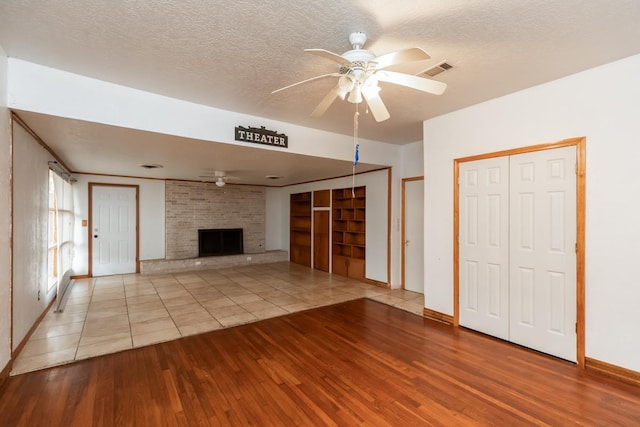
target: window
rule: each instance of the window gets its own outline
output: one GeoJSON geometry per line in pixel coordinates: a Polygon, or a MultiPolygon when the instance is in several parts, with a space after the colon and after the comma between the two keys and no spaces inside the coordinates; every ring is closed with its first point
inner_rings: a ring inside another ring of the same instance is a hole
{"type": "Polygon", "coordinates": [[[70,183],[64,180],[52,171],[49,171],[49,210],[48,233],[48,292],[58,283],[60,276],[65,274],[72,267],[73,243],[73,228],[74,222],[72,188],[70,183]]]}
{"type": "Polygon", "coordinates": [[[49,195],[48,234],[48,282],[47,293],[57,284],[58,276],[58,237],[57,210],[55,189],[53,172],[49,170],[49,195]]]}

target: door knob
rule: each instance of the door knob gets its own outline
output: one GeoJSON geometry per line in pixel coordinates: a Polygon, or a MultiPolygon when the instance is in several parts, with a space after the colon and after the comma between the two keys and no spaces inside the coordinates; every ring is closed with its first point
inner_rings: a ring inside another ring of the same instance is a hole
{"type": "Polygon", "coordinates": [[[411,242],[409,240],[405,240],[405,246],[409,246],[409,242],[411,242]]]}

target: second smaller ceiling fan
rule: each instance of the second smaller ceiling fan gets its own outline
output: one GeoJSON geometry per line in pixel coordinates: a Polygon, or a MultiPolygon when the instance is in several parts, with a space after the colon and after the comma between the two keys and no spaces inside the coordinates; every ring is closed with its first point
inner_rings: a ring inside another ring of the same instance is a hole
{"type": "Polygon", "coordinates": [[[276,93],[298,85],[329,77],[337,77],[338,81],[336,86],[327,94],[313,112],[312,117],[319,117],[328,109],[337,98],[353,103],[366,102],[376,121],[380,122],[388,119],[390,115],[379,94],[380,90],[379,82],[385,82],[403,86],[437,95],[442,94],[448,86],[444,83],[415,75],[389,70],[389,68],[399,66],[406,63],[431,59],[430,55],[420,48],[414,47],[378,56],[367,50],[362,48],[367,39],[364,32],[354,32],[348,37],[353,49],[339,55],[323,49],[305,49],[305,51],[337,62],[339,67],[337,72],[324,74],[283,87],[272,92],[276,93]]]}

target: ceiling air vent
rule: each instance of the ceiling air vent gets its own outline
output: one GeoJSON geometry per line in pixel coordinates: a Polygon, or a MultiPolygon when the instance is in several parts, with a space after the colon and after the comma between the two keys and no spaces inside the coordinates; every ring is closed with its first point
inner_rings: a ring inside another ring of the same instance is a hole
{"type": "Polygon", "coordinates": [[[422,73],[422,75],[424,75],[428,77],[434,77],[440,74],[453,68],[453,66],[445,61],[442,62],[430,68],[422,73]]]}

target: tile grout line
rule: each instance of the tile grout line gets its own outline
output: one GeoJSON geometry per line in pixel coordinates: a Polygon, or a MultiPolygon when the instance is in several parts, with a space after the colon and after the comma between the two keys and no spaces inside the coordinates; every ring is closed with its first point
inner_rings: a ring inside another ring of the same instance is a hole
{"type": "MultiPolygon", "coordinates": [[[[173,324],[176,329],[181,337],[183,337],[183,336],[172,315],[165,303],[165,299],[161,296],[157,289],[155,284],[154,284],[152,280],[151,283],[155,290],[161,302],[173,324]]],[[[182,283],[174,276],[174,278],[179,285],[186,291],[191,295],[189,291],[185,288],[184,287],[182,283]]]]}
{"type": "Polygon", "coordinates": [[[125,305],[127,313],[127,317],[129,329],[129,337],[131,345],[131,348],[134,348],[133,335],[131,323],[131,319],[129,309],[129,303],[127,293],[126,285],[124,282],[124,276],[123,278],[123,289],[125,300],[125,305]]]}
{"type": "Polygon", "coordinates": [[[97,278],[91,278],[90,287],[91,285],[91,291],[89,301],[85,315],[82,328],[80,333],[80,337],[72,360],[74,361],[78,360],[77,358],[78,350],[79,352],[80,343],[82,340],[86,325],[88,317],[89,311],[90,311],[97,280],[97,278]]]}

